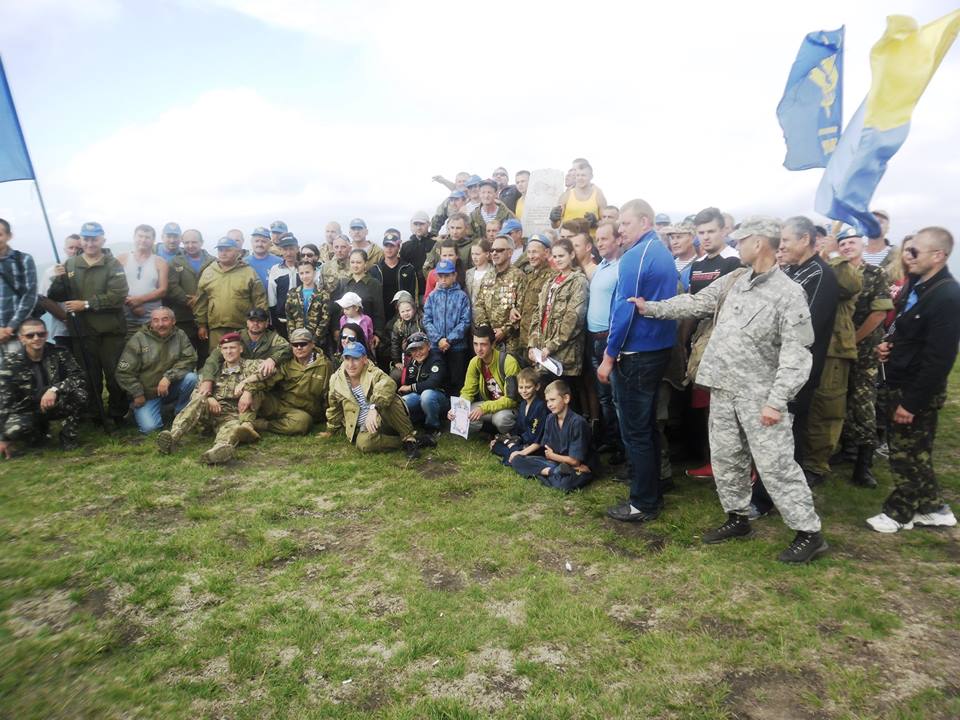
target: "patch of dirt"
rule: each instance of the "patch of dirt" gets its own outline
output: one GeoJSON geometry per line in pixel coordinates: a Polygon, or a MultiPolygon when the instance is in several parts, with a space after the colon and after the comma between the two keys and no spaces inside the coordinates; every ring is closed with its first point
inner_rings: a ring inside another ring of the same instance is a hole
{"type": "Polygon", "coordinates": [[[450,680],[432,680],[426,686],[426,691],[433,697],[450,697],[466,703],[475,709],[487,712],[494,712],[502,709],[508,702],[521,700],[532,685],[528,678],[517,675],[514,670],[514,656],[509,650],[489,646],[467,656],[465,665],[466,671],[461,678],[450,680]]]}
{"type": "Polygon", "coordinates": [[[442,461],[431,458],[428,458],[420,463],[418,468],[422,477],[429,480],[456,477],[460,469],[459,464],[451,461],[442,461]]]}
{"type": "Polygon", "coordinates": [[[406,612],[407,608],[406,601],[401,597],[384,595],[376,591],[369,601],[369,607],[371,612],[377,617],[382,617],[392,615],[397,615],[406,612]]]}
{"type": "Polygon", "coordinates": [[[301,655],[300,649],[294,646],[290,646],[280,650],[278,654],[279,667],[285,668],[289,666],[295,659],[301,655]]]}
{"type": "Polygon", "coordinates": [[[475,564],[473,569],[470,574],[473,580],[481,584],[485,584],[495,579],[503,576],[502,569],[498,563],[494,560],[489,558],[483,558],[475,564]]]}
{"type": "Polygon", "coordinates": [[[648,554],[657,554],[663,551],[668,543],[668,540],[665,536],[654,533],[645,528],[639,523],[631,523],[614,521],[608,518],[604,518],[604,523],[607,528],[612,530],[618,535],[625,538],[637,539],[643,542],[646,550],[648,554]]]}
{"type": "Polygon", "coordinates": [[[44,594],[40,594],[14,601],[7,610],[7,623],[15,637],[22,638],[36,635],[45,629],[57,634],[69,626],[72,616],[77,607],[66,591],[60,589],[56,589],[44,594]]]}
{"type": "Polygon", "coordinates": [[[452,489],[442,493],[441,497],[446,500],[454,502],[467,499],[473,496],[473,490],[464,488],[463,489],[457,488],[456,489],[452,489]]]}
{"type": "Polygon", "coordinates": [[[527,648],[524,652],[524,658],[529,661],[552,666],[558,669],[564,667],[568,661],[566,650],[556,645],[550,644],[544,644],[527,648]]]}
{"type": "Polygon", "coordinates": [[[106,614],[109,610],[109,601],[110,595],[108,590],[103,588],[93,588],[87,592],[79,606],[79,609],[90,614],[95,618],[99,618],[106,614]]]}
{"type": "Polygon", "coordinates": [[[823,685],[818,675],[808,671],[801,675],[794,675],[781,671],[750,673],[727,673],[723,679],[731,688],[725,701],[731,710],[731,717],[737,720],[826,720],[829,716],[820,711],[805,706],[804,694],[822,695],[823,685]]]}
{"type": "Polygon", "coordinates": [[[407,647],[405,642],[401,640],[391,645],[386,645],[382,640],[359,648],[361,652],[377,661],[381,665],[389,661],[397,654],[402,651],[407,647]]]}
{"type": "Polygon", "coordinates": [[[634,605],[624,604],[614,604],[607,611],[608,616],[615,621],[617,625],[625,629],[638,634],[643,634],[657,628],[658,622],[655,612],[651,613],[645,608],[634,605]]]}
{"type": "Polygon", "coordinates": [[[744,639],[753,636],[744,624],[727,618],[711,616],[701,616],[696,622],[699,629],[706,634],[719,640],[738,639],[744,639]]]}
{"type": "Polygon", "coordinates": [[[509,516],[508,519],[516,521],[520,520],[524,520],[533,522],[541,519],[546,515],[544,515],[546,507],[537,503],[516,512],[509,516]]]}
{"type": "Polygon", "coordinates": [[[78,509],[77,513],[84,517],[91,517],[103,513],[109,513],[123,506],[125,502],[124,498],[117,496],[103,496],[100,503],[95,503],[86,505],[78,509]]]}
{"type": "Polygon", "coordinates": [[[515,626],[521,625],[526,621],[525,601],[521,600],[514,600],[507,602],[493,601],[486,603],[484,607],[493,616],[506,620],[508,624],[515,626]]]}
{"type": "Polygon", "coordinates": [[[458,572],[449,569],[445,567],[437,561],[429,561],[423,567],[421,573],[424,582],[429,589],[451,592],[455,592],[460,590],[464,587],[464,583],[463,579],[458,572]]]}

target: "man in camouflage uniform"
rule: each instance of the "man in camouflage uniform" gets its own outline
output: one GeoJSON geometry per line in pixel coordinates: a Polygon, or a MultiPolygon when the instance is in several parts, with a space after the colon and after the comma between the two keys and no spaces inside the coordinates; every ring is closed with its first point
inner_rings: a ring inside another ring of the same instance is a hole
{"type": "Polygon", "coordinates": [[[493,243],[491,252],[493,268],[493,272],[488,271],[483,277],[474,309],[473,321],[476,326],[489,325],[495,330],[495,345],[503,347],[514,356],[519,356],[521,349],[519,312],[524,280],[523,273],[511,265],[512,245],[506,237],[497,237],[493,243]]]}
{"type": "Polygon", "coordinates": [[[333,242],[332,248],[333,256],[331,260],[324,262],[320,273],[321,279],[320,284],[328,294],[332,294],[337,288],[341,281],[348,281],[351,275],[349,267],[349,257],[351,250],[351,245],[348,238],[340,234],[333,242]]]}
{"type": "Polygon", "coordinates": [[[209,348],[206,341],[200,341],[193,311],[198,295],[198,285],[201,274],[215,259],[203,249],[203,239],[199,230],[189,229],[182,234],[182,249],[169,261],[168,286],[164,304],[174,311],[178,328],[184,332],[197,351],[198,357],[198,365],[202,365],[209,354],[209,348]]]}
{"type": "Polygon", "coordinates": [[[241,442],[250,443],[258,441],[260,437],[251,423],[255,416],[254,408],[263,385],[259,373],[261,361],[241,359],[242,341],[239,333],[227,333],[220,339],[219,348],[222,358],[214,380],[214,388],[210,396],[195,392],[189,403],[175,418],[170,431],[161,431],[156,438],[160,453],[169,454],[184,435],[200,424],[216,432],[213,446],[201,455],[201,461],[210,464],[222,464],[233,458],[236,446],[241,442]]]}
{"type": "MultiPolygon", "coordinates": [[[[530,320],[536,316],[541,289],[557,274],[549,265],[550,241],[545,235],[538,234],[531,237],[527,244],[523,274],[523,286],[519,305],[512,318],[520,323],[519,334],[519,348],[529,348],[530,320]]],[[[521,357],[521,362],[525,362],[525,357],[521,357]]]]}
{"type": "Polygon", "coordinates": [[[738,242],[742,262],[752,267],[752,272],[728,274],[694,295],[684,294],[659,302],[634,301],[642,315],[665,319],[716,317],[716,327],[707,346],[698,371],[697,383],[711,389],[710,438],[712,463],[720,502],[728,515],[727,523],[703,534],[704,543],[715,543],[752,534],[748,517],[751,494],[751,456],[787,526],[798,531],[792,544],[778,556],[784,562],[806,562],[827,550],[809,487],[792,453],[791,417],[786,406],[807,379],[812,363],[808,346],[814,342],[810,316],[803,290],[777,267],[775,253],[781,238],[781,223],[772,217],[748,217],[732,236],[738,242]]]}
{"type": "Polygon", "coordinates": [[[956,518],[949,506],[945,504],[934,472],[932,457],[938,414],[946,399],[947,381],[960,345],[960,286],[947,269],[947,259],[953,247],[953,236],[943,227],[926,227],[917,233],[903,255],[911,281],[897,300],[898,315],[885,341],[878,346],[879,361],[883,363],[888,396],[890,465],[895,487],[884,503],[883,512],[865,521],[875,532],[890,533],[912,529],[915,525],[951,527],[956,525],[956,518]]]}
{"type": "Polygon", "coordinates": [[[61,449],[68,450],[78,447],[78,430],[80,415],[88,401],[88,394],[82,372],[69,350],[47,343],[47,329],[41,320],[29,318],[18,325],[18,338],[22,346],[20,350],[9,354],[0,369],[0,458],[12,458],[14,453],[13,443],[23,441],[31,445],[40,445],[46,441],[50,419],[62,419],[60,438],[61,449]]]}
{"type": "Polygon", "coordinates": [[[883,336],[883,322],[887,313],[893,306],[884,270],[863,261],[864,240],[858,232],[849,229],[838,237],[840,251],[861,276],[862,288],[857,298],[853,315],[856,337],[858,357],[851,370],[848,388],[846,416],[842,434],[840,459],[856,463],[851,480],[857,486],[875,488],[877,484],[871,470],[874,450],[877,443],[876,405],[879,362],[876,356],[876,348],[883,336]]]}
{"type": "MultiPolygon", "coordinates": [[[[247,312],[245,329],[238,331],[242,344],[241,358],[262,361],[259,372],[263,379],[272,376],[280,365],[292,357],[290,345],[279,333],[268,328],[269,314],[265,309],[253,308],[247,312]]],[[[201,370],[199,393],[208,394],[212,391],[212,383],[222,360],[222,352],[215,348],[201,370]]]]}
{"type": "Polygon", "coordinates": [[[485,237],[487,223],[494,221],[501,227],[509,219],[515,219],[514,213],[501,201],[497,197],[497,186],[495,180],[487,179],[480,182],[479,199],[481,204],[472,211],[469,217],[471,235],[475,241],[485,237]]]}
{"type": "Polygon", "coordinates": [[[262,395],[254,426],[260,432],[266,431],[286,435],[307,434],[314,422],[323,422],[331,370],[331,366],[324,354],[316,349],[314,335],[303,327],[290,332],[290,341],[293,357],[280,364],[277,372],[265,383],[269,391],[262,395]]]}

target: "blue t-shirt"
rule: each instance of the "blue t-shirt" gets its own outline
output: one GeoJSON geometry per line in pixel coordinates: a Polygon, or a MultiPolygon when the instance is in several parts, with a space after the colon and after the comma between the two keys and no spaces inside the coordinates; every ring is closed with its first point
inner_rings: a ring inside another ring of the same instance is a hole
{"type": "Polygon", "coordinates": [[[185,255],[186,258],[189,264],[194,271],[194,272],[199,274],[201,270],[202,264],[204,260],[204,256],[202,254],[198,257],[193,259],[190,255],[185,255]]]}
{"type": "Polygon", "coordinates": [[[312,298],[316,290],[312,288],[306,288],[301,288],[302,292],[304,312],[304,320],[308,316],[310,305],[312,301],[312,298]]]}
{"type": "Polygon", "coordinates": [[[268,280],[268,273],[272,267],[281,263],[283,259],[278,256],[269,253],[263,258],[258,258],[252,254],[246,256],[245,260],[255,271],[266,289],[268,280]]]}

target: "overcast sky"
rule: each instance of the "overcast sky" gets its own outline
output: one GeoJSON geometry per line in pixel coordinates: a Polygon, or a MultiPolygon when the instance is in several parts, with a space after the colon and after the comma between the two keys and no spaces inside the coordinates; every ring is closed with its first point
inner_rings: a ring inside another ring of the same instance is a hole
{"type": "MultiPolygon", "coordinates": [[[[788,173],[783,167],[784,145],[774,112],[802,36],[810,31],[847,26],[844,121],[848,120],[869,88],[869,48],[882,35],[887,14],[909,14],[924,24],[954,9],[952,1],[729,3],[517,2],[496,0],[467,4],[289,0],[29,0],[1,0],[0,49],[58,241],[88,219],[103,223],[109,242],[128,241],[140,221],[159,227],[169,220],[202,230],[209,246],[229,228],[250,229],[283,218],[302,241],[319,241],[326,221],[365,217],[376,239],[390,225],[407,232],[413,211],[433,211],[446,192],[429,178],[465,170],[489,177],[493,168],[567,168],[572,157],[584,156],[594,164],[596,182],[615,205],[639,196],[676,218],[712,204],[733,213],[810,214],[821,170],[788,173]]],[[[892,161],[873,203],[892,215],[892,239],[928,224],[943,224],[960,236],[960,43],[949,52],[916,110],[909,139],[892,161]]],[[[15,245],[45,260],[51,256],[31,183],[0,183],[0,215],[14,223],[15,245]]],[[[950,264],[960,269],[960,250],[950,264]]]]}

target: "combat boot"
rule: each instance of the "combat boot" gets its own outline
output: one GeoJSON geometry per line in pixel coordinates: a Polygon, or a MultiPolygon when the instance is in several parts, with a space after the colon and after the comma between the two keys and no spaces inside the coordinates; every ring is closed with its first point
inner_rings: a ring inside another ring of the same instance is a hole
{"type": "Polygon", "coordinates": [[[715,529],[705,532],[702,537],[702,542],[706,544],[717,544],[735,538],[745,538],[750,536],[753,532],[748,517],[730,512],[728,515],[728,520],[723,524],[715,529]]]}
{"type": "Polygon", "coordinates": [[[234,439],[239,443],[254,443],[259,441],[262,438],[254,427],[254,425],[249,422],[244,422],[239,425],[234,432],[234,439]]]}
{"type": "Polygon", "coordinates": [[[229,444],[217,444],[201,455],[201,461],[207,464],[222,464],[227,462],[234,457],[235,449],[233,445],[229,444]]]}
{"type": "Polygon", "coordinates": [[[269,427],[269,421],[266,419],[258,418],[253,421],[252,425],[258,433],[262,433],[268,431],[269,427]]]}
{"type": "Polygon", "coordinates": [[[157,434],[156,440],[158,451],[164,454],[168,454],[172,453],[179,438],[171,431],[163,430],[157,434]]]}
{"type": "Polygon", "coordinates": [[[871,469],[872,466],[874,447],[864,445],[858,447],[855,465],[851,479],[851,483],[857,486],[872,489],[877,488],[877,483],[871,469]]]}
{"type": "Polygon", "coordinates": [[[798,531],[793,541],[778,557],[781,562],[802,564],[808,562],[829,549],[828,545],[820,532],[810,532],[798,531]]]}

